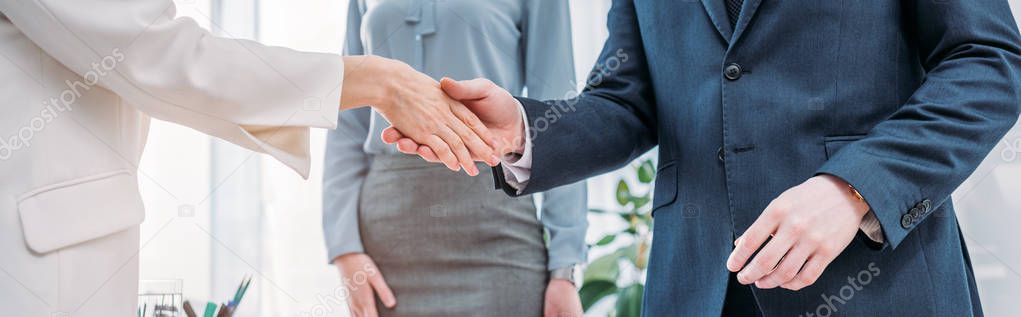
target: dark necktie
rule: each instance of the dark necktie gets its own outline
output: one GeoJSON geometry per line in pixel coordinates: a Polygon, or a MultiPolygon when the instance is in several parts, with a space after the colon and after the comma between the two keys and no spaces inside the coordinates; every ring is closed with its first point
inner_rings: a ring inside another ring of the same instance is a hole
{"type": "Polygon", "coordinates": [[[725,0],[728,16],[730,20],[732,27],[735,27],[741,12],[742,5],[744,0],[725,0]]]}

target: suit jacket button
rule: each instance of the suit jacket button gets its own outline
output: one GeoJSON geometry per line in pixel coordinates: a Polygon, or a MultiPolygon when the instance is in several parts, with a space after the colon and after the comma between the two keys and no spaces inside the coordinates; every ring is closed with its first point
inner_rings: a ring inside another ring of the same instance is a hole
{"type": "Polygon", "coordinates": [[[916,219],[920,218],[923,214],[924,210],[920,207],[915,207],[911,209],[909,213],[911,217],[916,219]]]}
{"type": "Polygon", "coordinates": [[[719,147],[717,153],[717,157],[720,162],[724,162],[724,155],[725,153],[723,147],[719,147]]]}
{"type": "Polygon", "coordinates": [[[927,212],[931,211],[932,207],[932,201],[928,199],[925,199],[925,200],[921,202],[922,207],[925,212],[927,212]]]}
{"type": "Polygon", "coordinates": [[[740,79],[742,75],[742,67],[736,63],[732,63],[725,67],[724,72],[724,76],[729,80],[734,81],[740,79]]]}
{"type": "Polygon", "coordinates": [[[901,226],[906,229],[910,228],[914,222],[914,218],[909,214],[906,214],[902,216],[901,221],[901,226]]]}

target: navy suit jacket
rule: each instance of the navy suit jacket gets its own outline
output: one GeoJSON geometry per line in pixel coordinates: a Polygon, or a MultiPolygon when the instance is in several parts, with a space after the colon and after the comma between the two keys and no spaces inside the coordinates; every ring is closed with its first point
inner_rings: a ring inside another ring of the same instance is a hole
{"type": "Polygon", "coordinates": [[[775,196],[821,172],[839,177],[858,189],[881,222],[886,244],[878,246],[860,234],[827,269],[814,285],[797,292],[782,289],[752,290],[765,316],[965,316],[982,314],[969,259],[949,197],[1019,117],[1021,39],[1006,0],[746,0],[736,27],[730,25],[723,0],[614,0],[608,21],[610,35],[586,89],[577,99],[541,102],[522,98],[534,142],[532,175],[524,193],[538,192],[619,168],[655,146],[661,147],[654,199],[654,234],[644,304],[645,316],[720,316],[728,278],[725,264],[735,236],[742,234],[775,196]]]}

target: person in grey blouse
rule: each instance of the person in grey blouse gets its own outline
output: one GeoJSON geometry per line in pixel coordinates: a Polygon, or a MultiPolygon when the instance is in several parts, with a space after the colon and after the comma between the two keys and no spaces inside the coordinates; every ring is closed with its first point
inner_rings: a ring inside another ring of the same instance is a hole
{"type": "MultiPolygon", "coordinates": [[[[402,154],[378,138],[388,124],[384,117],[368,108],[341,113],[337,130],[329,132],[324,171],[323,227],[330,261],[339,268],[351,295],[348,300],[354,316],[492,316],[581,315],[580,303],[571,273],[576,265],[586,262],[587,195],[584,181],[544,192],[537,207],[532,197],[512,198],[492,189],[486,177],[468,177],[402,154]],[[544,241],[543,226],[549,239],[544,241]]],[[[400,60],[437,79],[446,76],[459,79],[487,77],[506,89],[538,98],[561,98],[575,91],[568,0],[368,0],[350,0],[345,55],[369,54],[400,60]]],[[[492,172],[480,166],[483,175],[492,172]]]]}

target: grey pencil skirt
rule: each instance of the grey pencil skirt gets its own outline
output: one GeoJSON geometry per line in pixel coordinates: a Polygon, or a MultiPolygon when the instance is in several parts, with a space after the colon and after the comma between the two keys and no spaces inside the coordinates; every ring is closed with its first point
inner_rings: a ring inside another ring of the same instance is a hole
{"type": "Polygon", "coordinates": [[[535,207],[530,197],[513,198],[493,188],[491,169],[480,165],[481,176],[473,177],[453,172],[440,165],[427,163],[416,157],[397,155],[379,155],[374,158],[363,188],[360,202],[359,223],[365,252],[373,258],[397,299],[397,308],[389,309],[377,304],[381,316],[449,317],[454,316],[541,316],[545,289],[548,277],[546,268],[547,258],[542,226],[537,218],[535,207]]]}

